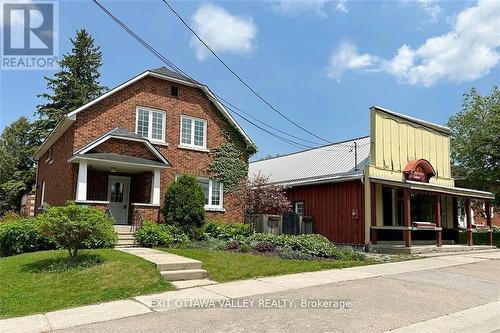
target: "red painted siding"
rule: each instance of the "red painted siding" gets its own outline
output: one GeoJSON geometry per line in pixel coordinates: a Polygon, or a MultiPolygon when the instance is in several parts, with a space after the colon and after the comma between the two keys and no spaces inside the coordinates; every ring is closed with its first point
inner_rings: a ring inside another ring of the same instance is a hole
{"type": "Polygon", "coordinates": [[[314,232],[323,235],[335,243],[356,244],[365,244],[364,227],[364,191],[363,184],[359,181],[346,182],[304,186],[290,188],[286,190],[289,201],[304,201],[304,214],[313,217],[314,225],[314,232]],[[357,219],[352,216],[353,212],[357,210],[358,214],[357,219]]]}

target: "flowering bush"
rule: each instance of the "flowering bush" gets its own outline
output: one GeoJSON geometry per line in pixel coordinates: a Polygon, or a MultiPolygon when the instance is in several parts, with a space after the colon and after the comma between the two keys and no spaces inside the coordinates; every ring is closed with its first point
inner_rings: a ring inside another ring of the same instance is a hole
{"type": "Polygon", "coordinates": [[[244,191],[245,209],[247,214],[253,215],[254,214],[271,214],[280,215],[291,209],[291,204],[284,192],[282,187],[268,184],[268,177],[265,177],[259,174],[252,179],[246,181],[243,187],[244,191]]]}

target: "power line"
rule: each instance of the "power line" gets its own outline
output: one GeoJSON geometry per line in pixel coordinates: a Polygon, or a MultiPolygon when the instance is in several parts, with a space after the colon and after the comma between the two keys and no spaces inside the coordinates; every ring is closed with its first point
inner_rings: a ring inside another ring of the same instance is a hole
{"type": "MultiPolygon", "coordinates": [[[[182,75],[186,77],[193,82],[197,83],[190,75],[185,72],[166,57],[164,56],[152,46],[137,34],[123,22],[119,19],[102,5],[98,0],[91,0],[102,10],[126,32],[134,38],[138,42],[175,72],[182,75]]],[[[260,123],[274,130],[293,138],[297,139],[314,144],[318,144],[318,143],[298,137],[294,135],[288,133],[257,119],[256,117],[252,116],[248,113],[236,107],[228,101],[224,99],[220,96],[216,94],[216,98],[224,100],[226,103],[231,105],[235,108],[251,117],[260,123]]],[[[284,141],[297,147],[297,143],[292,140],[287,139],[279,135],[274,135],[274,132],[272,135],[277,138],[284,141]]],[[[255,126],[253,122],[247,121],[251,124],[255,126]]],[[[266,133],[271,134],[269,131],[265,131],[266,133]]],[[[301,145],[305,147],[309,147],[310,146],[301,145]]],[[[223,104],[220,100],[221,104],[223,104]]]]}
{"type": "Polygon", "coordinates": [[[269,102],[265,99],[255,90],[239,75],[225,62],[221,59],[209,45],[197,34],[174,8],[169,4],[167,0],[162,0],[165,4],[178,18],[194,35],[217,59],[224,67],[228,70],[246,87],[265,104],[282,117],[297,127],[309,134],[327,143],[332,143],[331,141],[319,136],[308,130],[284,114],[277,109],[269,102]]]}
{"type": "MultiPolygon", "coordinates": [[[[330,149],[326,147],[315,147],[303,144],[276,134],[256,124],[252,121],[240,114],[236,109],[262,124],[274,130],[291,137],[310,143],[316,144],[318,143],[297,137],[291,134],[287,133],[264,122],[235,106],[221,97],[215,94],[215,98],[227,109],[250,124],[268,134],[293,146],[302,149],[306,148],[309,149],[318,149],[330,151],[334,151],[334,149],[330,149]]],[[[199,83],[185,72],[143,39],[138,35],[124,23],[103,6],[98,0],[91,0],[125,31],[130,35],[138,42],[175,72],[184,76],[194,83],[198,84],[199,83]]],[[[336,145],[341,145],[352,149],[353,146],[340,143],[336,143],[336,145]]]]}

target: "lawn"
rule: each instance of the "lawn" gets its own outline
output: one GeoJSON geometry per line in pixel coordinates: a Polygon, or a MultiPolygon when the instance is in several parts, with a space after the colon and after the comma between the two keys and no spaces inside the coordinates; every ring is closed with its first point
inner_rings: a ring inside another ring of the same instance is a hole
{"type": "Polygon", "coordinates": [[[330,269],[335,269],[370,264],[376,262],[372,260],[358,261],[326,260],[292,260],[242,253],[201,249],[182,249],[166,248],[161,250],[198,260],[202,262],[203,269],[207,270],[210,279],[220,282],[222,282],[260,277],[330,269]]]}
{"type": "Polygon", "coordinates": [[[48,251],[28,253],[10,257],[0,258],[0,318],[26,315],[51,311],[66,308],[131,297],[138,295],[175,289],[171,284],[163,280],[153,264],[132,255],[110,249],[102,250],[90,250],[83,252],[84,256],[75,263],[68,264],[67,257],[67,251],[48,251]]]}

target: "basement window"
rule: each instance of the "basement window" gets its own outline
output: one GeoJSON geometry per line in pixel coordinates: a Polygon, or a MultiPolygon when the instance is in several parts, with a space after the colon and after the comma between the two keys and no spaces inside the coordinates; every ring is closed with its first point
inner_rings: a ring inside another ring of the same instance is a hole
{"type": "Polygon", "coordinates": [[[178,87],[174,86],[172,86],[171,89],[171,95],[175,97],[178,97],[179,96],[179,92],[178,87]]]}

